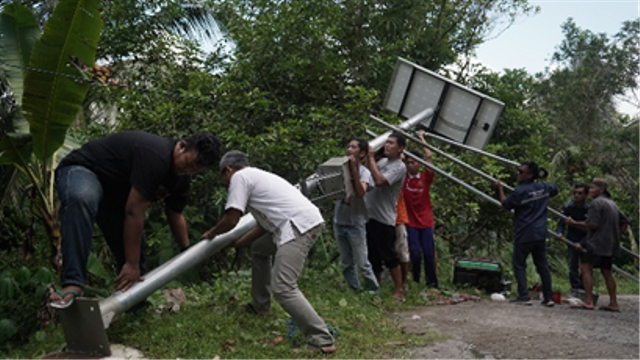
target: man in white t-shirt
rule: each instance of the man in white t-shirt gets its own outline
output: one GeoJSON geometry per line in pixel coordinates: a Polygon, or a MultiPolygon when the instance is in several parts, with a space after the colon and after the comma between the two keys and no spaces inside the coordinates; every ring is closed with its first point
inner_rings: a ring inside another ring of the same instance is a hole
{"type": "Polygon", "coordinates": [[[404,295],[400,262],[395,248],[396,236],[395,228],[397,215],[397,204],[406,172],[406,166],[400,158],[406,144],[405,137],[399,133],[393,132],[387,139],[384,146],[384,157],[376,162],[373,149],[369,149],[369,157],[368,166],[375,184],[375,188],[364,196],[369,216],[369,220],[366,226],[367,242],[369,258],[379,283],[380,283],[383,263],[390,271],[391,277],[394,283],[394,291],[393,296],[396,301],[404,301],[404,295]]]}
{"type": "Polygon", "coordinates": [[[220,161],[221,174],[229,189],[224,216],[216,225],[202,235],[201,239],[211,239],[217,235],[228,232],[236,226],[245,211],[250,212],[259,224],[232,244],[236,247],[251,244],[252,266],[252,302],[246,305],[245,309],[257,314],[267,313],[271,305],[271,293],[308,338],[310,347],[324,353],[331,353],[335,351],[334,339],[325,324],[298,288],[297,281],[309,252],[323,228],[324,221],[318,208],[312,203],[298,190],[284,179],[274,174],[250,166],[245,154],[235,149],[226,153],[220,161]]]}

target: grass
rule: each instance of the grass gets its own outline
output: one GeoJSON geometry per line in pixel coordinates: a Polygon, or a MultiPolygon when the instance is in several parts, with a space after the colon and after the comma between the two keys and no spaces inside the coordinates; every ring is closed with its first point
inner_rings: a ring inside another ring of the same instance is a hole
{"type": "MultiPolygon", "coordinates": [[[[187,296],[179,311],[157,313],[153,310],[165,301],[159,290],[149,298],[154,306],[137,314],[124,314],[113,322],[107,332],[110,342],[127,345],[141,350],[147,358],[262,358],[322,358],[326,356],[307,350],[299,330],[289,338],[288,316],[275,302],[269,315],[258,316],[239,312],[236,307],[250,300],[250,275],[248,271],[224,274],[212,285],[202,284],[183,288],[187,296]]],[[[335,356],[341,358],[407,358],[411,347],[426,346],[443,336],[432,330],[423,335],[404,334],[399,326],[398,312],[429,304],[419,288],[414,286],[408,293],[406,302],[399,304],[391,302],[391,285],[387,281],[379,299],[368,293],[355,294],[348,289],[337,266],[334,264],[321,271],[306,269],[300,281],[300,287],[310,302],[330,327],[336,329],[338,352],[335,356]]],[[[3,355],[8,358],[37,358],[49,353],[62,350],[65,344],[61,326],[53,325],[35,334],[28,343],[3,355]]]]}
{"type": "MultiPolygon", "coordinates": [[[[157,313],[155,309],[166,302],[160,291],[155,292],[149,299],[153,306],[136,314],[124,314],[114,321],[107,332],[110,342],[130,346],[141,350],[147,358],[270,358],[323,358],[328,356],[308,351],[299,332],[289,336],[288,315],[274,302],[271,313],[262,317],[240,312],[236,308],[250,300],[250,272],[245,270],[221,275],[211,284],[201,284],[182,287],[187,298],[178,311],[157,313]]],[[[403,333],[397,313],[433,304],[421,286],[411,286],[406,295],[406,302],[398,304],[391,301],[391,281],[384,279],[380,297],[376,298],[369,293],[356,294],[348,289],[336,262],[326,267],[313,263],[305,269],[299,283],[301,289],[319,314],[337,333],[338,352],[333,358],[407,358],[412,348],[425,346],[443,338],[443,334],[430,330],[421,335],[403,333]]],[[[28,343],[0,354],[0,358],[40,358],[45,354],[64,350],[65,342],[61,325],[53,324],[33,335],[28,343]]],[[[439,276],[441,288],[475,295],[473,288],[456,288],[450,284],[453,273],[453,259],[444,255],[440,257],[439,276]]],[[[554,276],[554,289],[569,289],[566,262],[557,254],[550,253],[550,262],[554,276]]],[[[638,284],[625,278],[617,276],[619,294],[638,294],[638,284]]],[[[528,265],[529,285],[539,281],[531,261],[528,265]]],[[[606,289],[600,275],[596,273],[596,291],[606,295],[606,289]]],[[[513,281],[511,290],[515,291],[515,283],[510,275],[510,262],[504,262],[505,277],[513,281]]],[[[164,288],[181,286],[176,282],[164,288]]]]}

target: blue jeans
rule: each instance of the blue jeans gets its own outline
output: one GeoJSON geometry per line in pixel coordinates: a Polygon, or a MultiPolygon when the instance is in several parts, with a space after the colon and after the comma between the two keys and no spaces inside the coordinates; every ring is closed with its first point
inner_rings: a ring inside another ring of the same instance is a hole
{"type": "Polygon", "coordinates": [[[541,278],[544,300],[548,301],[552,300],[552,284],[551,275],[547,261],[546,254],[546,239],[540,241],[536,241],[521,243],[515,242],[513,253],[513,270],[517,283],[519,298],[521,300],[530,300],[527,283],[526,264],[526,260],[529,254],[531,254],[537,271],[541,278]]]}
{"type": "Polygon", "coordinates": [[[368,258],[366,238],[366,232],[364,224],[357,226],[340,225],[334,224],[334,232],[340,255],[341,264],[343,273],[348,285],[355,291],[360,291],[361,287],[357,271],[358,268],[364,279],[364,288],[370,291],[379,292],[379,286],[368,258]]]}
{"type": "Polygon", "coordinates": [[[435,245],[432,227],[422,229],[413,227],[407,226],[408,240],[413,279],[416,283],[420,283],[420,276],[422,265],[422,259],[424,259],[424,264],[426,282],[427,286],[438,288],[438,283],[436,271],[435,256],[435,245]]]}
{"type": "MultiPolygon", "coordinates": [[[[84,288],[86,281],[88,256],[90,254],[94,231],[94,225],[97,221],[107,243],[116,259],[118,274],[125,262],[124,242],[123,238],[124,230],[124,211],[128,193],[120,191],[110,192],[104,188],[96,174],[82,166],[66,166],[56,170],[56,189],[61,203],[60,212],[60,228],[62,240],[62,255],[63,265],[61,277],[62,286],[75,285],[84,288]]],[[[145,272],[144,260],[145,240],[143,235],[141,243],[141,254],[140,265],[141,275],[145,272]]]]}

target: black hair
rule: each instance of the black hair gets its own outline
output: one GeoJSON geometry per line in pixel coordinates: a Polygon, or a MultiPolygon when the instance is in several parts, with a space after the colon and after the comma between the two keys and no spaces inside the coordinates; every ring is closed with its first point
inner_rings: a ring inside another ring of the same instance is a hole
{"type": "Polygon", "coordinates": [[[394,131],[388,136],[396,138],[398,145],[402,147],[406,147],[406,139],[404,135],[398,132],[394,131]]]}
{"type": "MultiPolygon", "coordinates": [[[[414,151],[413,150],[410,150],[406,151],[406,152],[412,155],[416,158],[421,159],[422,157],[414,151]]],[[[411,157],[407,156],[406,155],[406,159],[408,159],[411,157]]],[[[420,162],[419,161],[414,159],[414,161],[420,162]]]]}
{"type": "Polygon", "coordinates": [[[588,194],[590,185],[585,183],[578,183],[574,185],[574,189],[578,189],[580,188],[586,193],[584,194],[588,194]]]}
{"type": "Polygon", "coordinates": [[[525,161],[520,164],[526,166],[529,172],[533,175],[532,180],[535,180],[539,178],[543,179],[547,177],[549,172],[545,169],[540,167],[539,166],[536,162],[532,161],[525,161]]]}
{"type": "Polygon", "coordinates": [[[365,156],[366,155],[368,154],[369,146],[368,142],[365,140],[361,138],[357,137],[353,137],[349,140],[348,144],[349,143],[352,141],[357,141],[358,143],[358,147],[360,151],[364,151],[365,156]]]}
{"type": "Polygon", "coordinates": [[[204,166],[211,166],[219,163],[222,151],[222,147],[220,142],[215,133],[208,131],[201,131],[185,139],[186,144],[185,149],[187,151],[196,151],[198,164],[204,166]]]}

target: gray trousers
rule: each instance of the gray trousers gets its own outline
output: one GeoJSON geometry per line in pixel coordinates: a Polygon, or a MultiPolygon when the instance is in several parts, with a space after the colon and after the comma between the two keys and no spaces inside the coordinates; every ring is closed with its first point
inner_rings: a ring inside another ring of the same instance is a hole
{"type": "Polygon", "coordinates": [[[279,247],[275,243],[269,233],[255,240],[251,246],[252,264],[252,304],[257,311],[268,311],[271,306],[271,293],[281,306],[290,316],[309,340],[309,344],[315,346],[325,346],[335,343],[333,338],[324,322],[310,304],[299,289],[297,283],[310,249],[314,244],[324,225],[320,225],[301,235],[294,226],[295,239],[279,247]]]}

